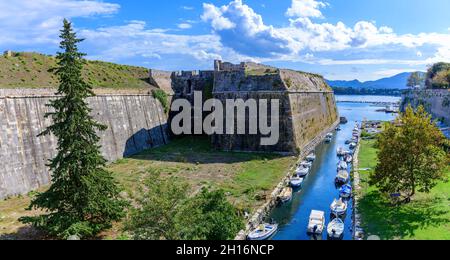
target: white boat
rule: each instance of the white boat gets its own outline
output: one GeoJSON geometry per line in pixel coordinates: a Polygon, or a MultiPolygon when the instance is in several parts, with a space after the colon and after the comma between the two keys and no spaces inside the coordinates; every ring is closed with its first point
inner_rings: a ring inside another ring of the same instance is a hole
{"type": "Polygon", "coordinates": [[[331,239],[341,239],[343,236],[345,229],[345,225],[343,221],[339,218],[335,218],[334,220],[330,222],[327,228],[328,237],[331,239]]]}
{"type": "Polygon", "coordinates": [[[351,185],[347,184],[340,188],[339,194],[340,192],[340,197],[346,199],[350,198],[352,195],[352,193],[353,189],[351,185]]]}
{"type": "Polygon", "coordinates": [[[344,156],[348,153],[347,152],[344,148],[340,147],[342,148],[338,148],[337,153],[338,156],[344,156]]]}
{"type": "Polygon", "coordinates": [[[312,162],[304,161],[303,161],[298,165],[305,168],[311,168],[313,164],[312,162]]]}
{"type": "Polygon", "coordinates": [[[311,213],[308,226],[307,231],[309,234],[318,234],[318,235],[322,234],[325,227],[325,213],[326,212],[313,210],[311,213]]]}
{"type": "Polygon", "coordinates": [[[346,184],[349,180],[350,176],[347,170],[342,170],[340,171],[339,171],[336,177],[336,183],[341,184],[346,184]]]}
{"type": "Polygon", "coordinates": [[[273,236],[277,231],[278,229],[278,224],[266,224],[268,223],[260,225],[257,229],[256,229],[249,234],[247,238],[249,240],[253,240],[257,241],[266,240],[273,236]]]}
{"type": "Polygon", "coordinates": [[[347,170],[348,168],[348,164],[344,161],[340,161],[338,164],[338,171],[341,170],[347,170]]]}
{"type": "Polygon", "coordinates": [[[337,216],[341,216],[346,214],[348,206],[347,202],[344,202],[341,197],[340,199],[335,199],[331,205],[330,207],[332,214],[336,215],[337,216]]]}
{"type": "Polygon", "coordinates": [[[345,156],[345,161],[348,163],[352,163],[353,159],[352,155],[349,154],[345,156]]]}
{"type": "Polygon", "coordinates": [[[328,138],[333,138],[334,134],[333,136],[333,133],[329,133],[325,136],[328,138]]]}
{"type": "Polygon", "coordinates": [[[332,142],[332,138],[330,137],[326,137],[325,139],[325,143],[331,143],[332,142]]]}
{"type": "Polygon", "coordinates": [[[316,155],[314,153],[310,153],[312,154],[309,154],[306,158],[307,161],[312,162],[316,160],[316,155]]]}
{"type": "Polygon", "coordinates": [[[298,188],[302,187],[304,180],[305,179],[299,176],[295,176],[291,178],[290,183],[293,188],[298,188]]]}
{"type": "Polygon", "coordinates": [[[291,187],[287,187],[285,188],[284,188],[278,197],[278,198],[281,203],[285,203],[289,202],[292,198],[293,194],[293,189],[291,187]]]}
{"type": "Polygon", "coordinates": [[[351,143],[349,146],[350,149],[355,149],[357,145],[356,143],[351,143]]]}
{"type": "Polygon", "coordinates": [[[299,166],[296,170],[295,174],[300,177],[303,177],[307,176],[310,172],[310,168],[308,167],[299,166]]]}

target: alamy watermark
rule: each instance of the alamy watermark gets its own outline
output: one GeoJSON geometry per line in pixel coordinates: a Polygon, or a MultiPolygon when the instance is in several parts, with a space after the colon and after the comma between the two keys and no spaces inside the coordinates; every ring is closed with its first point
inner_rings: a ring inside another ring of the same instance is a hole
{"type": "Polygon", "coordinates": [[[173,102],[171,108],[171,112],[180,112],[172,118],[171,129],[175,135],[190,135],[194,134],[199,135],[203,134],[212,135],[261,135],[260,146],[269,146],[276,145],[279,141],[280,133],[280,122],[279,118],[280,112],[280,99],[270,99],[270,108],[268,99],[248,99],[244,101],[243,99],[227,99],[223,101],[216,99],[209,99],[203,103],[202,92],[196,91],[194,94],[194,104],[185,99],[178,99],[173,102]],[[204,113],[210,113],[204,118],[204,113]]]}

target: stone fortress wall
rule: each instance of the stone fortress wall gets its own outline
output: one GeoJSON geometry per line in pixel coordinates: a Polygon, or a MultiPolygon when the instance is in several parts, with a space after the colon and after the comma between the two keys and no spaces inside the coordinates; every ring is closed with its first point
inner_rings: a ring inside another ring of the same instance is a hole
{"type": "MultiPolygon", "coordinates": [[[[49,184],[50,180],[50,174],[46,165],[49,159],[55,155],[56,141],[53,136],[36,137],[51,123],[51,119],[45,119],[44,114],[50,110],[46,105],[51,99],[55,98],[54,90],[44,89],[1,89],[0,97],[0,199],[14,195],[23,194],[49,184]]],[[[167,119],[161,104],[150,95],[146,94],[101,94],[95,97],[89,98],[88,102],[93,111],[92,113],[96,120],[108,126],[106,131],[99,133],[101,139],[102,153],[110,162],[147,149],[168,143],[167,119]]]]}
{"type": "MultiPolygon", "coordinates": [[[[172,99],[185,98],[193,102],[193,91],[203,91],[204,99],[215,98],[220,100],[241,98],[245,100],[256,99],[280,100],[280,142],[272,147],[260,146],[261,135],[216,135],[211,137],[213,148],[229,151],[241,151],[301,153],[310,142],[321,132],[331,127],[338,119],[334,95],[321,76],[288,70],[283,70],[255,63],[242,63],[237,65],[215,61],[215,70],[207,71],[192,71],[170,72],[155,70],[149,70],[149,79],[152,85],[165,91],[172,99]]],[[[45,119],[44,114],[50,109],[45,105],[55,98],[54,89],[23,89],[0,89],[0,160],[2,164],[0,168],[0,199],[14,195],[23,194],[49,184],[51,176],[45,163],[55,155],[56,141],[53,136],[36,137],[51,123],[50,119],[45,119]]],[[[93,110],[92,114],[96,120],[108,126],[107,131],[99,133],[101,139],[102,153],[110,162],[169,142],[170,134],[169,124],[172,114],[166,115],[160,102],[153,98],[150,89],[143,93],[130,90],[111,93],[96,91],[97,96],[89,98],[88,102],[93,110]]]]}
{"type": "MultiPolygon", "coordinates": [[[[212,145],[217,149],[229,151],[248,151],[294,153],[301,152],[305,145],[315,138],[317,133],[332,126],[338,119],[338,114],[334,94],[321,76],[297,71],[281,69],[251,62],[236,64],[215,60],[214,65],[214,71],[174,72],[171,77],[174,94],[174,98],[185,98],[193,102],[192,98],[194,91],[203,91],[204,97],[208,97],[208,92],[212,92],[211,97],[224,101],[228,99],[253,99],[257,100],[264,99],[268,100],[269,104],[272,99],[280,100],[280,140],[278,144],[273,146],[261,146],[260,141],[263,136],[259,135],[212,135],[212,145]]],[[[247,111],[246,118],[250,116],[247,111]]]]}
{"type": "Polygon", "coordinates": [[[450,125],[450,89],[435,89],[433,90],[413,90],[405,93],[402,97],[402,101],[401,110],[404,111],[408,105],[413,105],[411,106],[415,108],[422,104],[428,112],[432,114],[435,119],[441,119],[446,123],[444,124],[450,125]]]}

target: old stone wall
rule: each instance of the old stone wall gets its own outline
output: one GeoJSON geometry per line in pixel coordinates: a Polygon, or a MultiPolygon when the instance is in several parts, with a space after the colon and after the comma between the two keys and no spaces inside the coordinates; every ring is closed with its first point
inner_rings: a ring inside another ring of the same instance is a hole
{"type": "Polygon", "coordinates": [[[430,114],[431,113],[435,119],[441,119],[448,125],[450,125],[450,90],[441,90],[418,90],[407,92],[403,97],[401,108],[403,112],[410,103],[413,107],[417,107],[422,104],[430,114]]]}
{"type": "MultiPolygon", "coordinates": [[[[50,180],[50,175],[46,166],[47,160],[55,155],[56,139],[52,136],[36,137],[51,123],[51,119],[45,119],[44,114],[50,110],[46,105],[54,96],[50,90],[0,90],[0,199],[12,195],[22,194],[48,184],[50,180]]],[[[93,111],[92,113],[96,120],[108,126],[106,131],[99,133],[101,139],[102,153],[110,162],[139,152],[145,149],[166,144],[168,140],[167,131],[167,119],[161,104],[150,95],[140,94],[105,94],[90,98],[88,102],[93,111]]]]}

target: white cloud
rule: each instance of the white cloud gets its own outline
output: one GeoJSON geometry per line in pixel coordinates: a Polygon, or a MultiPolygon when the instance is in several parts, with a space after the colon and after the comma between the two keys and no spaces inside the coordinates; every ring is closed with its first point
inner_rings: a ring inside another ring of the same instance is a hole
{"type": "Polygon", "coordinates": [[[222,44],[233,49],[242,54],[255,57],[270,57],[281,53],[288,54],[296,51],[290,43],[290,38],[271,26],[265,25],[261,16],[253,11],[248,5],[243,4],[241,0],[235,0],[226,5],[217,7],[212,4],[203,4],[204,12],[201,19],[206,22],[210,22],[212,28],[216,34],[220,36],[222,44]]]}
{"type": "Polygon", "coordinates": [[[328,4],[326,3],[314,0],[292,0],[292,2],[291,7],[287,10],[286,15],[290,17],[307,17],[322,18],[323,16],[322,11],[321,13],[320,8],[325,8],[328,4]]]}
{"type": "Polygon", "coordinates": [[[188,29],[192,28],[192,25],[189,23],[181,23],[176,26],[180,29],[188,29]]]}
{"type": "Polygon", "coordinates": [[[196,9],[194,7],[190,6],[182,6],[182,9],[190,11],[196,9]]]}
{"type": "Polygon", "coordinates": [[[57,41],[58,30],[60,29],[63,18],[86,17],[101,15],[109,15],[115,13],[119,10],[120,5],[98,1],[88,0],[79,1],[75,0],[31,0],[9,1],[2,0],[0,3],[0,46],[6,46],[12,44],[29,44],[30,42],[41,43],[52,43],[57,41]]]}

